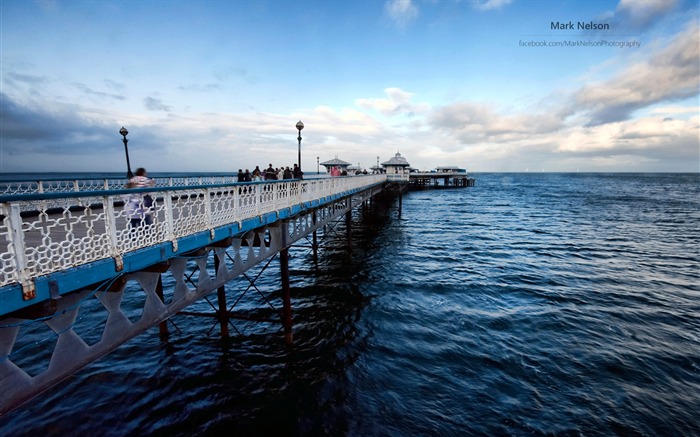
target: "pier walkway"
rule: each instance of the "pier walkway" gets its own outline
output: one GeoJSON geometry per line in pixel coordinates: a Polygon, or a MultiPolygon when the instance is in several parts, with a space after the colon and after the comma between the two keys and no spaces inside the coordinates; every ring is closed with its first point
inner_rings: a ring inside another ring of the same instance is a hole
{"type": "Polygon", "coordinates": [[[379,175],[238,183],[230,176],[157,179],[153,188],[124,189],[124,179],[16,182],[0,183],[0,357],[0,416],[40,393],[153,326],[157,326],[195,302],[216,292],[220,304],[217,312],[223,335],[228,333],[228,315],[224,285],[247,270],[279,254],[284,295],[283,322],[286,336],[291,340],[291,311],[289,303],[287,248],[313,233],[315,251],[317,230],[343,217],[349,221],[351,209],[368,201],[393,182],[408,183],[408,175],[379,175]],[[153,224],[132,227],[124,205],[125,197],[137,193],[153,197],[153,224]],[[35,354],[30,347],[41,327],[50,339],[35,354]],[[76,329],[76,319],[89,319],[91,335],[76,329]],[[171,275],[175,286],[163,288],[163,274],[171,275]],[[127,283],[142,290],[138,293],[125,293],[127,283]]]}

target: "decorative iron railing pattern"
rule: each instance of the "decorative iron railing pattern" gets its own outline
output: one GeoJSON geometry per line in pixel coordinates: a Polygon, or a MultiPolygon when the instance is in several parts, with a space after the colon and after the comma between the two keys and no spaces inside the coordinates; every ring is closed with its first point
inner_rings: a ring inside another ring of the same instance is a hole
{"type": "MultiPolygon", "coordinates": [[[[0,196],[0,213],[3,217],[0,226],[0,294],[4,287],[19,283],[27,300],[32,298],[34,280],[38,277],[104,259],[113,258],[118,266],[124,253],[158,244],[171,242],[176,253],[179,238],[205,231],[213,232],[219,226],[241,223],[245,220],[311,202],[378,185],[386,181],[386,175],[368,175],[359,177],[326,178],[309,180],[290,180],[184,186],[165,186],[127,190],[120,187],[116,191],[107,179],[99,189],[97,185],[79,185],[72,191],[68,185],[50,185],[53,192],[34,192],[30,194],[16,194],[0,196]],[[133,193],[148,194],[155,200],[150,210],[154,223],[133,228],[130,224],[128,213],[122,203],[133,193]]],[[[34,188],[27,185],[24,193],[34,188]]],[[[43,191],[48,185],[39,184],[43,191]]]]}
{"type": "MultiPolygon", "coordinates": [[[[116,190],[124,188],[127,180],[123,178],[113,177],[98,178],[90,177],[64,178],[56,177],[37,180],[14,180],[0,181],[0,196],[30,194],[77,192],[109,190],[116,190]]],[[[183,186],[195,186],[225,184],[231,184],[237,182],[237,175],[229,174],[222,175],[159,177],[150,178],[155,182],[155,188],[183,186]]]]}

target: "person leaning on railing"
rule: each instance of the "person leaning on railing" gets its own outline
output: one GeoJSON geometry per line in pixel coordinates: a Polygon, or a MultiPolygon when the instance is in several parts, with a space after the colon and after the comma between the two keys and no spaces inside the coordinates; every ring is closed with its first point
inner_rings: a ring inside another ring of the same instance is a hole
{"type": "MultiPolygon", "coordinates": [[[[153,201],[152,197],[148,194],[144,195],[141,193],[134,193],[127,195],[125,200],[126,204],[127,216],[130,220],[130,225],[135,228],[145,225],[149,225],[153,222],[151,210],[153,201]]],[[[155,181],[147,177],[147,172],[145,168],[138,168],[133,176],[126,185],[127,188],[143,188],[155,186],[155,181]]]]}

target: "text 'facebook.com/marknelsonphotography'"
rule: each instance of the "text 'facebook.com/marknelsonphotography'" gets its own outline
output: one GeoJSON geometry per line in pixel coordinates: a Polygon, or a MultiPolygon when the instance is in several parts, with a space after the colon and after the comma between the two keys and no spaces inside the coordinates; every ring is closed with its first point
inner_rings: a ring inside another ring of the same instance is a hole
{"type": "Polygon", "coordinates": [[[550,41],[540,40],[519,40],[517,44],[521,47],[605,47],[628,48],[638,48],[641,46],[641,42],[636,40],[630,40],[626,41],[620,40],[609,40],[603,39],[599,40],[587,39],[580,39],[578,40],[550,41]]]}

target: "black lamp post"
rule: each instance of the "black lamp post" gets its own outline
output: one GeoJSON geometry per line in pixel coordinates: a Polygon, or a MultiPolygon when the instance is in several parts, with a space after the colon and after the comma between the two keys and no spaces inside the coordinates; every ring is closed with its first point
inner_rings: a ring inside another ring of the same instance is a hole
{"type": "Polygon", "coordinates": [[[128,140],[126,137],[128,133],[127,128],[126,130],[123,126],[119,131],[119,132],[123,137],[123,141],[125,149],[126,158],[127,166],[127,178],[130,179],[134,176],[131,170],[130,165],[128,150],[128,145],[127,147],[128,140]]]}
{"type": "Polygon", "coordinates": [[[378,155],[377,158],[377,173],[382,173],[380,172],[379,161],[380,157],[378,155]]]}
{"type": "Polygon", "coordinates": [[[301,131],[304,127],[304,125],[301,120],[296,124],[296,128],[297,128],[299,132],[298,138],[298,161],[300,172],[301,170],[301,165],[302,167],[301,160],[301,142],[302,138],[301,135],[301,131]]]}
{"type": "Polygon", "coordinates": [[[317,174],[320,174],[320,171],[319,160],[320,159],[317,155],[317,174]]]}

